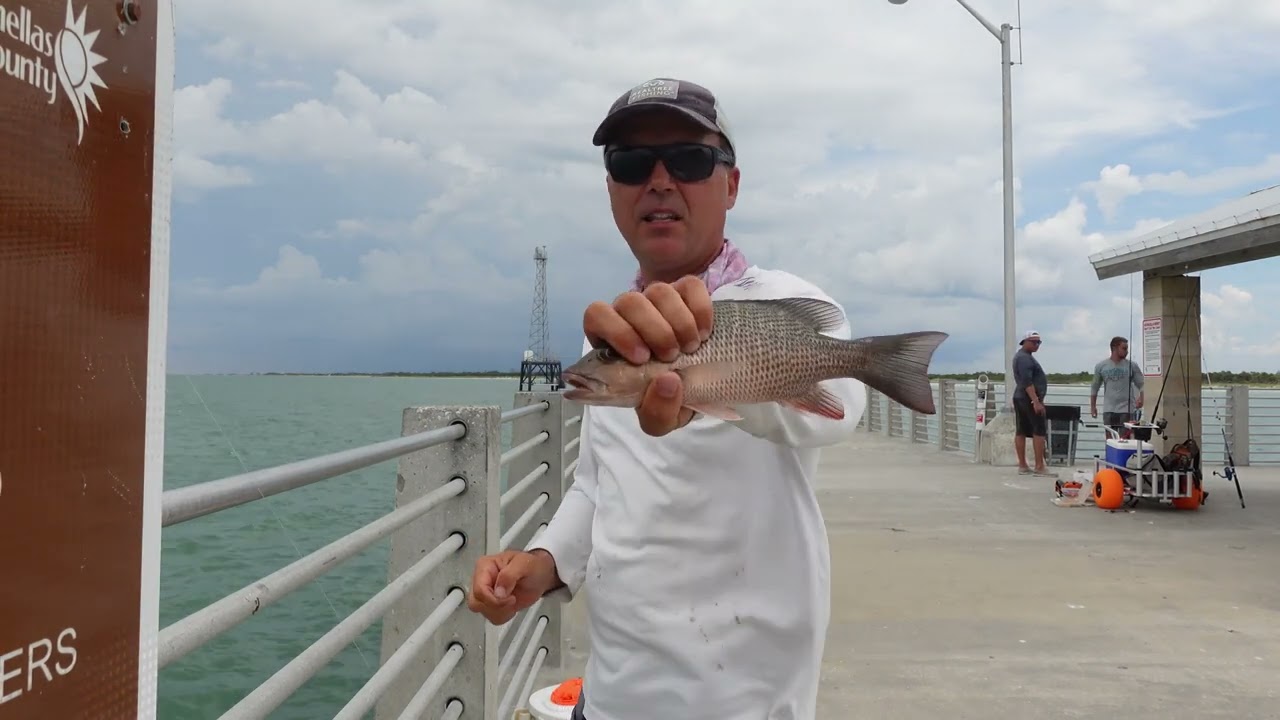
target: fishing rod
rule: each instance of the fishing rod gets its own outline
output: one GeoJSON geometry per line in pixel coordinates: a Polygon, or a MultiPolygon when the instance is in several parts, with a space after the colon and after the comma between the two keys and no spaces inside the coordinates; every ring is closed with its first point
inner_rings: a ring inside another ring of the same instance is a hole
{"type": "MultiPolygon", "coordinates": [[[[1225,460],[1223,472],[1213,471],[1213,475],[1234,483],[1242,509],[1246,508],[1230,441],[1226,431],[1226,424],[1221,415],[1221,408],[1216,397],[1214,401],[1215,413],[1215,418],[1219,421],[1220,431],[1223,441],[1225,460]]],[[[1212,382],[1211,373],[1206,369],[1203,374],[1208,380],[1208,386],[1212,389],[1212,382]]],[[[1197,331],[1201,329],[1199,318],[1197,318],[1197,331]]],[[[1202,366],[1204,363],[1202,348],[1202,366]]]]}
{"type": "Polygon", "coordinates": [[[1242,509],[1246,507],[1242,492],[1234,459],[1229,440],[1225,431],[1225,422],[1220,427],[1220,431],[1223,437],[1224,447],[1227,462],[1224,465],[1223,472],[1213,471],[1214,476],[1222,477],[1229,482],[1234,482],[1242,509]]]}
{"type": "MultiPolygon", "coordinates": [[[[1188,438],[1184,441],[1176,444],[1171,452],[1163,457],[1154,454],[1143,462],[1144,468],[1152,463],[1165,471],[1177,470],[1182,463],[1178,462],[1175,454],[1184,454],[1179,448],[1185,449],[1185,455],[1190,455],[1190,469],[1194,476],[1197,486],[1202,484],[1201,452],[1198,445],[1190,435],[1194,432],[1190,409],[1190,393],[1189,380],[1186,374],[1186,359],[1183,358],[1184,399],[1185,409],[1188,416],[1188,438]]],[[[1153,432],[1168,441],[1166,430],[1168,423],[1167,419],[1159,418],[1157,414],[1161,403],[1172,363],[1164,364],[1160,375],[1161,386],[1150,416],[1152,420],[1148,422],[1132,422],[1126,424],[1135,438],[1141,442],[1149,441],[1153,432]]],[[[1178,330],[1170,357],[1176,357],[1179,345],[1194,304],[1189,302],[1181,325],[1178,330]]],[[[1144,336],[1144,353],[1147,350],[1144,336]]]]}
{"type": "MultiPolygon", "coordinates": [[[[1189,301],[1180,327],[1175,337],[1175,343],[1170,354],[1171,358],[1177,356],[1177,350],[1183,335],[1193,307],[1197,307],[1194,303],[1189,301]]],[[[1156,417],[1165,390],[1167,379],[1172,363],[1162,368],[1161,381],[1161,388],[1151,412],[1151,418],[1156,417]]],[[[1189,380],[1186,376],[1186,358],[1183,357],[1184,400],[1188,414],[1188,432],[1194,432],[1190,415],[1189,394],[1189,380]]]]}
{"type": "MultiPolygon", "coordinates": [[[[1214,471],[1213,475],[1224,478],[1235,483],[1242,509],[1245,505],[1230,443],[1220,413],[1220,409],[1215,399],[1215,417],[1219,420],[1226,460],[1223,473],[1214,471]]],[[[1196,419],[1192,417],[1190,402],[1190,382],[1187,370],[1187,357],[1181,358],[1183,372],[1184,402],[1188,425],[1188,439],[1179,445],[1192,444],[1194,433],[1194,423],[1196,419]]],[[[1202,330],[1199,320],[1198,303],[1189,301],[1179,329],[1175,337],[1175,342],[1169,357],[1176,357],[1178,348],[1193,310],[1196,309],[1197,331],[1202,330]]],[[[1172,367],[1172,362],[1161,371],[1161,388],[1151,414],[1151,418],[1155,418],[1163,396],[1168,374],[1172,367]]],[[[1194,452],[1193,469],[1198,480],[1203,477],[1200,447],[1196,445],[1194,452]]],[[[1167,426],[1167,420],[1161,419],[1153,423],[1165,440],[1169,437],[1164,431],[1167,426]]],[[[1202,365],[1198,370],[1205,377],[1209,377],[1211,389],[1212,385],[1211,375],[1203,370],[1203,349],[1201,349],[1202,365]]],[[[1161,459],[1159,464],[1167,469],[1167,464],[1161,459]]],[[[1206,490],[1204,497],[1208,495],[1206,490]]]]}

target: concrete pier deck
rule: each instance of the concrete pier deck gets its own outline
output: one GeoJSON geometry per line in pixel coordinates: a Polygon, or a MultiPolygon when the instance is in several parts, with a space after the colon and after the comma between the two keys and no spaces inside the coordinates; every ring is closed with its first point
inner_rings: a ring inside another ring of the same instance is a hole
{"type": "MultiPolygon", "coordinates": [[[[1014,468],[992,467],[901,439],[860,432],[846,444],[825,451],[818,491],[829,530],[833,562],[832,612],[819,703],[819,718],[894,720],[1035,720],[1057,718],[1103,720],[1280,719],[1280,468],[1241,468],[1246,508],[1242,510],[1233,484],[1208,475],[1209,502],[1197,512],[1178,511],[1151,503],[1115,512],[1053,505],[1053,479],[1019,476],[1014,468]]],[[[582,596],[567,607],[565,630],[569,647],[563,671],[542,673],[545,685],[582,672],[586,657],[582,596]]],[[[1092,458],[1078,458],[1077,468],[1092,468],[1092,458]]],[[[1055,468],[1064,479],[1071,470],[1055,468]]]]}

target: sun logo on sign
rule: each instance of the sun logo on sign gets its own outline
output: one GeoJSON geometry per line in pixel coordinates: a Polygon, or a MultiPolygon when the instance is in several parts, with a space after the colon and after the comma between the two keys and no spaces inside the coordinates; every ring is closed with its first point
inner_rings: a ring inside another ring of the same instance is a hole
{"type": "Polygon", "coordinates": [[[93,89],[94,85],[106,89],[106,84],[96,72],[96,67],[107,60],[92,49],[100,31],[86,32],[86,19],[87,5],[76,17],[71,0],[68,0],[65,25],[56,38],[54,54],[57,74],[67,98],[76,116],[78,128],[78,144],[82,141],[85,127],[88,122],[88,103],[102,111],[93,89]]]}

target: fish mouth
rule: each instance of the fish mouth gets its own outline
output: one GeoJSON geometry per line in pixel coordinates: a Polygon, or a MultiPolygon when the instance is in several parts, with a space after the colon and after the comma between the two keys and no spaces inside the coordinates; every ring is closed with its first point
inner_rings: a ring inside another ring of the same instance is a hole
{"type": "Polygon", "coordinates": [[[575,400],[592,395],[603,389],[603,384],[599,381],[581,374],[569,371],[562,371],[561,376],[562,381],[572,387],[563,394],[564,399],[575,400]]]}

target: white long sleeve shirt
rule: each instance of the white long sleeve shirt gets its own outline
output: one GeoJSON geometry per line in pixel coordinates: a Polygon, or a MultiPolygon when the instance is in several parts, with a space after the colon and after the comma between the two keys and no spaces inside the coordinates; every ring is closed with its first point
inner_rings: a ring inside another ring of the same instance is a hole
{"type": "MultiPolygon", "coordinates": [[[[821,446],[839,443],[851,435],[866,406],[863,383],[839,378],[822,384],[844,403],[845,417],[840,421],[802,413],[771,403],[735,407],[743,420],[729,422],[702,415],[663,438],[645,435],[632,408],[584,408],[578,463],[572,483],[551,522],[532,548],[544,548],[553,556],[564,587],[549,596],[563,600],[588,587],[590,654],[584,678],[586,720],[737,720],[813,720],[830,605],[830,565],[827,535],[813,487],[821,446]]],[[[814,297],[835,302],[817,287],[789,273],[751,267],[739,282],[716,289],[712,299],[814,297]]],[[[833,336],[851,337],[847,320],[833,336]]]]}

